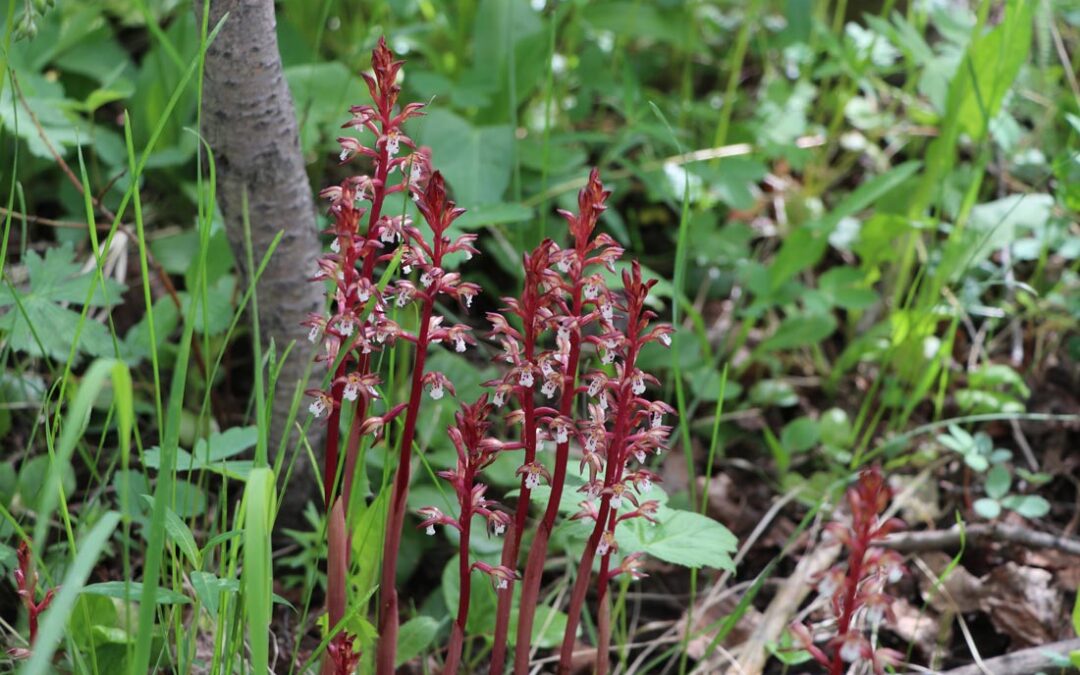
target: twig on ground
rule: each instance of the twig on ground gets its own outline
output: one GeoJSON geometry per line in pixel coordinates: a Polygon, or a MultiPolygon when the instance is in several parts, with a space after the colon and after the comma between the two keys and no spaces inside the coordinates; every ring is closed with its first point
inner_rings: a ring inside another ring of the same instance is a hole
{"type": "MultiPolygon", "coordinates": [[[[984,660],[983,664],[986,669],[995,675],[1028,675],[1044,671],[1052,671],[1060,667],[1060,658],[1068,658],[1069,653],[1080,649],[1080,638],[1077,638],[1021,650],[1001,656],[984,660]]],[[[942,675],[981,675],[983,671],[976,665],[970,665],[942,672],[942,675]]]]}
{"type": "MultiPolygon", "coordinates": [[[[1051,548],[1073,555],[1080,555],[1080,539],[1033,530],[1023,527],[1002,523],[987,523],[967,526],[964,531],[967,540],[990,540],[1008,543],[1020,544],[1034,548],[1051,548]]],[[[897,551],[907,553],[941,550],[959,547],[961,539],[961,531],[957,526],[946,530],[936,530],[898,533],[891,535],[882,545],[897,551]]]]}

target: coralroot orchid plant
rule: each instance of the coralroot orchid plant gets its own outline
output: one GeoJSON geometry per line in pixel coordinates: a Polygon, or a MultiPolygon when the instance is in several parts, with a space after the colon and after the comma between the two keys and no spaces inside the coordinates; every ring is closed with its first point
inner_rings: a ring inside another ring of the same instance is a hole
{"type": "Polygon", "coordinates": [[[874,545],[891,533],[903,527],[903,522],[894,518],[882,520],[882,515],[892,498],[892,492],[877,466],[862,471],[856,484],[847,491],[846,499],[850,512],[850,522],[831,522],[826,529],[848,552],[846,563],[834,566],[818,583],[818,591],[828,602],[828,606],[836,622],[835,634],[828,638],[823,648],[818,646],[809,628],[802,624],[793,624],[790,629],[814,659],[827,668],[830,675],[841,675],[854,663],[867,663],[879,675],[883,674],[885,666],[898,664],[903,655],[891,649],[875,648],[866,634],[868,629],[876,628],[884,618],[891,617],[891,598],[885,591],[887,584],[897,582],[903,574],[902,558],[895,552],[874,545]]]}
{"type": "MultiPolygon", "coordinates": [[[[613,273],[623,248],[595,228],[609,195],[594,169],[579,196],[577,213],[564,212],[572,243],[567,249],[548,239],[524,256],[524,284],[520,297],[503,299],[504,309],[488,314],[492,338],[501,348],[504,375],[486,384],[492,391],[471,404],[462,404],[447,434],[457,453],[456,466],[438,473],[454,489],[459,513],[450,515],[433,506],[420,509],[418,527],[433,535],[441,525],[458,531],[460,592],[444,668],[446,674],[459,671],[468,615],[472,572],[487,574],[498,595],[491,673],[502,673],[512,640],[515,672],[526,672],[544,559],[567,477],[572,445],[581,449],[580,470],[588,474],[581,511],[573,518],[593,523],[570,601],[559,670],[565,673],[592,577],[593,560],[601,559],[596,595],[600,600],[598,672],[606,672],[610,632],[607,587],[620,574],[643,577],[641,554],[629,551],[620,558],[615,531],[620,522],[640,517],[654,523],[659,502],[643,498],[658,478],[642,466],[648,456],[664,449],[670,428],[663,423],[671,406],[643,397],[653,378],[635,365],[642,347],[653,340],[670,346],[671,326],[655,324],[645,302],[654,281],[645,281],[636,262],[621,274],[621,287],[609,287],[602,270],[613,273]],[[513,511],[502,508],[490,495],[480,473],[507,451],[519,454],[520,489],[513,511]],[[499,565],[470,558],[474,518],[486,521],[489,536],[506,535],[499,565]],[[519,556],[529,519],[530,492],[543,482],[550,486],[550,497],[535,531],[522,577],[519,556]],[[516,636],[509,635],[512,585],[524,579],[516,636]],[[499,415],[521,431],[510,441],[492,432],[499,415]],[[546,467],[536,452],[546,440],[555,442],[555,464],[546,467]],[[579,378],[582,362],[596,352],[599,367],[579,378]]],[[[360,659],[356,638],[343,626],[349,590],[350,545],[347,517],[360,451],[368,435],[398,449],[382,552],[376,672],[385,675],[394,672],[399,618],[395,581],[422,396],[439,399],[456,391],[444,373],[424,371],[427,354],[435,344],[463,353],[474,340],[467,325],[451,325],[435,312],[439,298],[453,298],[467,310],[480,289],[444,266],[448,256],[478,254],[471,233],[450,239],[449,227],[464,212],[449,200],[443,176],[432,168],[432,158],[405,134],[403,123],[422,114],[422,103],[397,108],[401,64],[381,40],[372,55],[372,75],[364,75],[374,104],[353,107],[348,127],[362,135],[339,138],[343,164],[359,157],[372,167],[369,174],[350,177],[321,193],[330,203],[332,243],[313,280],[328,286],[329,313],[309,318],[311,340],[324,343],[323,359],[333,366],[329,389],[310,389],[310,412],[329,424],[325,457],[325,500],[329,516],[327,627],[330,632],[323,674],[353,673],[360,659]],[[376,353],[400,343],[413,347],[407,401],[393,405],[383,402],[376,353]],[[387,198],[397,193],[411,196],[427,227],[415,227],[403,202],[399,215],[388,215],[387,198]],[[413,330],[394,320],[412,305],[417,317],[413,330]],[[341,462],[342,419],[350,422],[341,462]]]]}
{"type": "Polygon", "coordinates": [[[50,588],[44,595],[40,601],[37,600],[38,575],[33,560],[29,544],[24,540],[17,549],[17,557],[18,565],[14,573],[17,591],[23,605],[27,611],[29,636],[28,648],[15,647],[8,650],[8,654],[16,659],[25,659],[31,656],[38,632],[39,617],[47,609],[51,603],[57,588],[50,588]]]}

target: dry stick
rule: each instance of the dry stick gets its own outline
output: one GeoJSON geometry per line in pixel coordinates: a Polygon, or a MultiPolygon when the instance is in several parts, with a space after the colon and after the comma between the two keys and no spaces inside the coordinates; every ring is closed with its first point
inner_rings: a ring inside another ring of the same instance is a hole
{"type": "MultiPolygon", "coordinates": [[[[776,499],[743,543],[733,559],[733,568],[737,569],[745,557],[784,507],[796,498],[803,490],[803,486],[797,486],[776,499]]],[[[726,586],[733,572],[725,569],[719,576],[708,593],[699,604],[698,614],[703,616],[714,606],[720,603],[733,589],[726,586]]],[[[628,669],[633,673],[644,664],[646,658],[659,646],[659,642],[642,651],[628,669]]],[[[692,629],[684,617],[680,622],[676,622],[664,633],[662,637],[692,629]]],[[[746,587],[750,586],[752,582],[746,582],[746,587]]],[[[708,489],[705,484],[702,489],[708,489]]]]}
{"type": "MultiPolygon", "coordinates": [[[[50,141],[36,115],[30,107],[13,71],[11,77],[12,86],[22,106],[27,113],[40,139],[46,147],[59,167],[80,194],[85,192],[82,183],[50,141]]],[[[146,252],[148,263],[154,267],[160,281],[177,309],[182,311],[182,306],[174,285],[166,272],[147,247],[146,252]]],[[[133,241],[138,239],[129,227],[119,221],[116,215],[96,196],[90,195],[92,204],[109,220],[117,223],[119,229],[123,230],[133,241]]],[[[192,349],[197,363],[205,378],[208,373],[198,342],[192,342],[192,349]]],[[[60,221],[52,221],[47,223],[44,219],[37,219],[38,223],[59,226],[60,221]]],[[[97,229],[112,229],[109,227],[97,226],[97,229]]]]}
{"type": "MultiPolygon", "coordinates": [[[[1080,637],[1022,650],[983,661],[983,666],[996,675],[1030,675],[1034,673],[1060,668],[1061,658],[1067,658],[1071,652],[1080,650],[1080,637]]],[[[982,675],[983,671],[976,665],[970,665],[942,672],[942,675],[982,675]]]]}
{"type": "MultiPolygon", "coordinates": [[[[75,221],[65,221],[57,220],[31,215],[27,215],[17,211],[0,207],[0,216],[9,216],[26,222],[55,228],[78,229],[82,230],[87,228],[87,224],[75,221]]],[[[104,231],[111,229],[111,225],[104,223],[95,223],[96,229],[104,231]]],[[[119,228],[129,234],[125,225],[119,228]]]]}
{"type": "Polygon", "coordinates": [[[1080,557],[1080,539],[1028,529],[1020,526],[1003,523],[986,523],[968,526],[962,532],[957,526],[946,530],[936,530],[898,533],[891,535],[879,545],[904,553],[921,552],[951,549],[960,546],[962,534],[968,541],[977,540],[986,540],[1018,544],[1034,548],[1045,548],[1054,549],[1080,557]]]}

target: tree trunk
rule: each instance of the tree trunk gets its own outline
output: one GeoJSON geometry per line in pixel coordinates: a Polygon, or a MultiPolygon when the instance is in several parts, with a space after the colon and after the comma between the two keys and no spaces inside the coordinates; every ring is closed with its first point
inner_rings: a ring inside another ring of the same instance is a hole
{"type": "MultiPolygon", "coordinates": [[[[280,355],[291,341],[296,342],[278,380],[270,420],[270,451],[274,454],[281,438],[296,384],[302,377],[316,346],[310,344],[300,323],[312,312],[321,313],[325,303],[323,286],[306,281],[314,273],[321,250],[317,234],[312,192],[302,157],[295,108],[284,76],[276,36],[273,0],[211,0],[209,25],[213,28],[226,12],[230,15],[206,54],[202,127],[216,159],[218,203],[224,216],[229,242],[240,267],[247,275],[242,200],[246,189],[253,253],[256,266],[279,231],[285,232],[257,286],[262,337],[267,346],[272,338],[280,355]]],[[[288,486],[281,500],[281,524],[296,525],[301,523],[304,502],[317,496],[307,453],[299,454],[288,486]]],[[[313,425],[309,438],[312,447],[321,450],[323,428],[313,425]]],[[[312,374],[313,383],[323,375],[318,368],[312,374]]],[[[201,21],[202,3],[196,2],[196,10],[201,21]]],[[[294,432],[288,446],[291,450],[296,439],[294,432]]]]}

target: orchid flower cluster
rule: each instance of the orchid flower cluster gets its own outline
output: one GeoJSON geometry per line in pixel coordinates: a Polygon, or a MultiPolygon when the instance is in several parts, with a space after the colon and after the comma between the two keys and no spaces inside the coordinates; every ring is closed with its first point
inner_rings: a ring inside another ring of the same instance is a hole
{"type": "MultiPolygon", "coordinates": [[[[663,421],[671,406],[644,398],[649,385],[658,381],[635,365],[641,348],[654,340],[670,346],[671,326],[655,324],[645,301],[655,281],[645,281],[637,262],[623,272],[620,287],[609,287],[604,270],[613,275],[624,249],[595,227],[610,195],[594,169],[578,198],[578,213],[560,212],[568,222],[572,243],[567,249],[548,239],[523,257],[524,285],[520,297],[503,299],[502,310],[488,314],[491,338],[500,348],[503,376],[486,384],[491,390],[474,403],[462,405],[447,433],[458,454],[455,468],[438,473],[455,490],[458,514],[447,514],[433,506],[420,509],[419,527],[431,535],[444,526],[459,532],[461,591],[444,672],[456,673],[461,657],[472,572],[478,570],[489,577],[499,597],[491,672],[502,672],[509,643],[515,645],[515,672],[525,672],[544,559],[567,477],[571,445],[581,448],[580,470],[588,475],[578,519],[593,525],[571,599],[566,639],[571,645],[592,576],[592,560],[600,556],[599,596],[604,603],[609,582],[620,574],[642,577],[640,553],[619,556],[615,528],[633,517],[655,522],[659,502],[645,497],[658,477],[643,467],[649,457],[664,450],[670,429],[663,421]],[[492,500],[479,475],[502,453],[521,451],[519,495],[512,513],[492,500]],[[473,518],[483,517],[490,535],[505,535],[501,562],[470,561],[473,518]],[[530,493],[544,482],[552,489],[521,576],[518,557],[529,516],[530,493]],[[512,584],[524,579],[516,643],[509,634],[512,584]],[[512,442],[492,434],[492,420],[501,415],[509,426],[521,428],[512,442]],[[545,466],[537,452],[546,441],[555,443],[554,463],[545,466]],[[596,352],[597,368],[580,377],[581,361],[596,352]]],[[[361,134],[339,139],[343,164],[360,158],[372,167],[369,174],[350,177],[321,193],[330,203],[332,242],[313,280],[328,285],[329,313],[310,317],[311,339],[323,343],[322,359],[333,365],[329,389],[310,389],[310,413],[328,421],[325,473],[327,509],[331,516],[327,605],[328,626],[337,628],[344,617],[350,547],[346,516],[359,450],[367,434],[378,440],[398,416],[392,447],[400,449],[388,510],[381,571],[376,674],[393,673],[398,629],[397,591],[394,586],[422,394],[436,400],[457,393],[445,374],[425,371],[426,352],[437,343],[461,353],[476,342],[466,324],[450,324],[436,313],[436,302],[450,297],[467,310],[481,289],[447,267],[450,255],[474,256],[475,235],[447,236],[453,221],[464,212],[449,199],[442,175],[432,169],[430,154],[404,134],[403,123],[423,114],[421,103],[398,108],[400,66],[381,39],[372,56],[372,75],[364,75],[374,104],[351,107],[352,119],[343,126],[361,134]],[[382,404],[376,356],[384,347],[412,345],[412,371],[407,403],[382,404]],[[340,459],[342,409],[354,407],[342,463],[340,459]],[[422,232],[410,219],[408,196],[427,225],[422,232]],[[402,193],[399,215],[389,215],[387,197],[402,193]],[[397,321],[407,307],[414,306],[415,324],[397,321]],[[386,282],[399,264],[401,277],[386,282]]],[[[342,675],[355,669],[359,657],[353,636],[341,630],[330,638],[324,673],[342,675]]],[[[603,673],[610,634],[602,608],[600,622],[603,673]]],[[[565,644],[560,671],[570,667],[565,644]]]]}
{"type": "Polygon", "coordinates": [[[37,601],[37,589],[38,575],[34,565],[29,545],[25,540],[17,548],[17,558],[18,564],[14,572],[17,593],[27,611],[29,632],[29,649],[16,647],[8,650],[8,654],[15,659],[25,659],[31,656],[33,646],[36,640],[38,631],[39,617],[50,605],[57,588],[50,588],[44,595],[41,600],[37,601]]]}
{"type": "Polygon", "coordinates": [[[904,525],[898,518],[882,519],[882,515],[892,498],[892,492],[878,468],[872,466],[861,473],[856,484],[847,491],[846,498],[850,512],[850,522],[833,522],[826,526],[827,532],[848,551],[846,564],[835,565],[819,580],[817,588],[820,595],[828,599],[828,605],[836,621],[836,633],[821,648],[817,645],[809,628],[801,623],[792,625],[791,630],[815,660],[827,668],[830,675],[841,675],[854,663],[867,663],[880,675],[887,665],[896,665],[903,655],[891,649],[875,648],[866,634],[866,628],[875,629],[885,617],[892,618],[891,597],[885,592],[886,584],[898,582],[904,572],[901,555],[874,545],[904,525]]]}
{"type": "MultiPolygon", "coordinates": [[[[372,55],[372,74],[363,75],[374,104],[354,106],[344,127],[374,138],[368,142],[353,136],[339,138],[342,164],[361,157],[370,163],[372,173],[352,176],[320,193],[330,204],[332,243],[312,281],[328,284],[330,315],[312,315],[307,322],[312,340],[324,342],[323,360],[333,365],[330,390],[312,389],[309,410],[315,417],[326,417],[325,502],[330,511],[338,498],[348,505],[362,434],[379,437],[388,423],[405,411],[405,420],[399,436],[401,453],[387,525],[387,540],[384,550],[379,662],[381,672],[392,672],[397,628],[397,606],[393,583],[409,480],[410,459],[422,392],[426,390],[433,400],[455,390],[443,373],[423,371],[428,347],[442,342],[461,352],[474,341],[466,325],[444,325],[444,318],[435,314],[436,298],[451,297],[467,308],[481,289],[444,266],[449,256],[460,254],[469,259],[476,251],[472,233],[450,240],[446,231],[462,212],[448,198],[443,177],[431,168],[429,153],[419,148],[403,131],[405,121],[422,115],[423,104],[411,103],[397,110],[398,78],[403,61],[397,61],[381,38],[372,55]],[[408,402],[391,407],[381,415],[371,414],[382,383],[373,365],[373,354],[400,341],[414,345],[412,382],[408,402]],[[427,233],[414,226],[403,199],[399,215],[389,215],[387,199],[398,192],[411,197],[427,225],[427,233]],[[341,413],[344,405],[355,405],[343,466],[339,464],[341,413]],[[402,278],[380,289],[374,274],[378,265],[400,265],[402,278]],[[413,333],[392,318],[411,305],[418,305],[419,322],[413,333]]],[[[341,607],[346,588],[340,583],[331,583],[329,608],[341,607]]],[[[345,648],[352,641],[342,640],[334,658],[344,671],[353,660],[345,648]]],[[[334,627],[342,617],[332,611],[328,623],[334,627]]]]}

